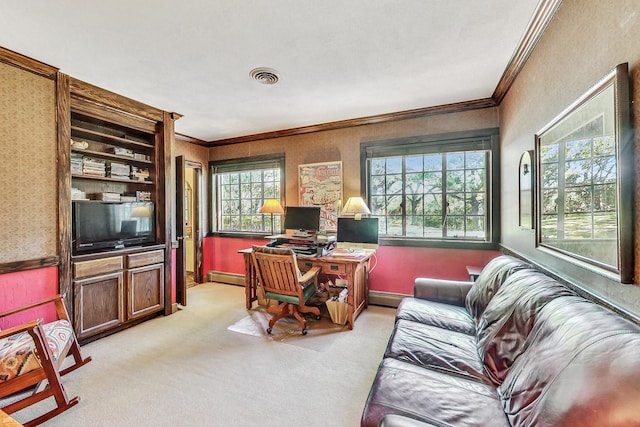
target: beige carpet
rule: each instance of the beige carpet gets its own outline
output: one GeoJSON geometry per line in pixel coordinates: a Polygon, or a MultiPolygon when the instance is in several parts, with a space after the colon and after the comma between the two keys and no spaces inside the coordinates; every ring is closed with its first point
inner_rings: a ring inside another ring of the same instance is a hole
{"type": "Polygon", "coordinates": [[[228,327],[229,330],[265,339],[325,352],[331,349],[334,341],[342,333],[348,331],[348,327],[333,323],[325,307],[321,306],[321,319],[317,321],[314,315],[304,315],[307,322],[307,335],[302,335],[302,329],[300,324],[292,315],[281,319],[274,325],[271,335],[266,332],[271,316],[264,307],[257,306],[252,310],[248,310],[248,315],[228,327]]]}
{"type": "MultiPolygon", "coordinates": [[[[80,395],[79,404],[45,424],[51,426],[275,426],[289,425],[310,426],[357,426],[374,376],[393,326],[395,309],[371,306],[357,319],[354,330],[330,323],[326,317],[319,321],[309,316],[309,334],[287,333],[274,335],[241,333],[228,329],[261,311],[244,309],[244,289],[236,286],[207,283],[188,289],[188,306],[171,316],[161,317],[84,346],[82,352],[93,357],[93,362],[63,378],[69,396],[80,395]]],[[[20,421],[35,415],[33,407],[13,415],[20,421]]]]}

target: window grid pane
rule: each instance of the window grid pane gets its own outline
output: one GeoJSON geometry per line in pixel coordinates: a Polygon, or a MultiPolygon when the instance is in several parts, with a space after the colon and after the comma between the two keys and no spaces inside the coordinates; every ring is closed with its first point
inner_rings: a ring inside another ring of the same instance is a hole
{"type": "MultiPolygon", "coordinates": [[[[264,215],[257,213],[265,200],[271,198],[281,200],[280,190],[281,186],[279,168],[233,172],[225,172],[216,174],[218,185],[218,201],[219,205],[217,222],[219,231],[246,232],[272,232],[271,215],[264,215]]],[[[279,230],[281,219],[279,215],[273,215],[273,230],[279,230]]]]}
{"type": "Polygon", "coordinates": [[[428,239],[437,239],[488,240],[487,215],[488,150],[475,150],[387,157],[372,157],[368,163],[369,169],[369,202],[373,216],[379,217],[380,234],[383,236],[428,239]]]}

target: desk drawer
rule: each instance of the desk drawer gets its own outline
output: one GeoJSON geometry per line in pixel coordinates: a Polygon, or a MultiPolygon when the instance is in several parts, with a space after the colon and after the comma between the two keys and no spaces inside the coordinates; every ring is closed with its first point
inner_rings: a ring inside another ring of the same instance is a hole
{"type": "Polygon", "coordinates": [[[321,272],[325,274],[332,274],[341,275],[346,274],[346,264],[337,263],[314,262],[303,260],[298,260],[298,265],[301,271],[305,272],[312,268],[313,266],[317,266],[321,267],[321,272]]]}

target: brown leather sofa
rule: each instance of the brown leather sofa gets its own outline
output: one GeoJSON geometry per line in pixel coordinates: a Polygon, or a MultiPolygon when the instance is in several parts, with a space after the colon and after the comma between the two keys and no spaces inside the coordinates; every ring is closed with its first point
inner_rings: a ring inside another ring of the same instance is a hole
{"type": "Polygon", "coordinates": [[[415,297],[403,299],[398,308],[395,327],[373,383],[361,420],[362,427],[475,426],[640,426],[640,326],[597,304],[575,294],[571,289],[516,259],[505,255],[493,259],[483,270],[475,283],[420,278],[415,280],[415,297]]]}

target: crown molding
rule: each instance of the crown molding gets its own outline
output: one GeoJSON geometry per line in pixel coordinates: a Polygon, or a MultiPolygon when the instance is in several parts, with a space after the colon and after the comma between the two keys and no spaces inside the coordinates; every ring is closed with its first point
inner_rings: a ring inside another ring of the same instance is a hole
{"type": "Polygon", "coordinates": [[[498,84],[492,96],[492,98],[498,106],[504,98],[540,40],[549,24],[562,4],[562,0],[541,0],[536,9],[527,27],[498,84]]]}
{"type": "Polygon", "coordinates": [[[2,47],[0,47],[0,62],[8,64],[39,75],[52,79],[55,78],[59,68],[54,67],[18,53],[2,47]]]}
{"type": "Polygon", "coordinates": [[[497,106],[491,97],[482,99],[416,109],[339,121],[275,131],[211,141],[207,143],[208,148],[220,146],[275,138],[286,137],[316,132],[359,126],[411,119],[447,113],[458,112],[497,106]]]}

